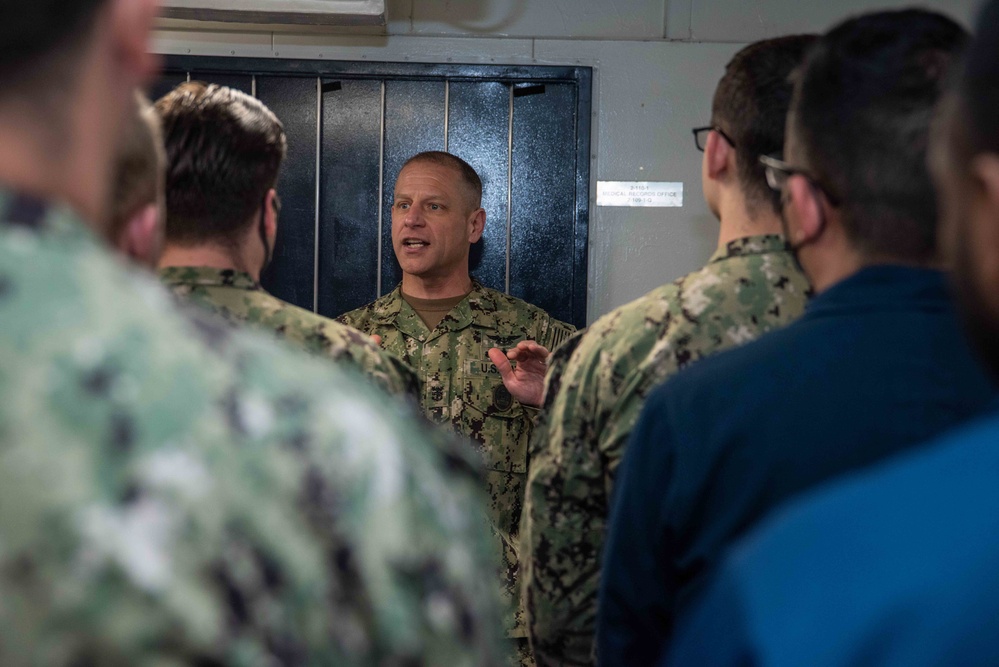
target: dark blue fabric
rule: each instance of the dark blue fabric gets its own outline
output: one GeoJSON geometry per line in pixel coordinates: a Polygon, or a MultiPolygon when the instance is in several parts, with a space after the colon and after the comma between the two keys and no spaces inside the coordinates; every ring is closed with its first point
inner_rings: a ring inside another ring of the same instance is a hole
{"type": "Polygon", "coordinates": [[[679,626],[667,665],[761,665],[780,667],[991,665],[999,664],[999,410],[991,416],[931,446],[807,495],[777,513],[732,552],[702,603],[679,626]]]}
{"type": "Polygon", "coordinates": [[[941,272],[897,266],[869,267],[826,290],[811,303],[802,319],[749,345],[706,359],[682,372],[652,394],[633,433],[616,481],[601,585],[597,651],[602,665],[653,665],[667,641],[677,612],[686,605],[728,545],[778,503],[829,478],[912,447],[982,412],[994,392],[965,342],[941,272]]]}

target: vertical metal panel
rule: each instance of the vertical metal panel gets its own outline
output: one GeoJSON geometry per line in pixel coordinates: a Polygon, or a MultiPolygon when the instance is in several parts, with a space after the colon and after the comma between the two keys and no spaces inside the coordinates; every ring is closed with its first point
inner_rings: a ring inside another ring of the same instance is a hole
{"type": "Polygon", "coordinates": [[[148,89],[148,96],[154,102],[171,91],[177,86],[187,81],[187,72],[168,71],[163,73],[148,89]]]}
{"type": "Polygon", "coordinates": [[[507,178],[507,213],[505,230],[506,234],[504,290],[508,295],[510,292],[511,257],[512,243],[512,222],[513,208],[512,204],[513,182],[513,153],[515,108],[514,103],[514,87],[510,86],[508,93],[508,128],[507,161],[508,165],[507,178]]]}
{"type": "Polygon", "coordinates": [[[314,220],[313,291],[313,312],[318,312],[319,304],[319,290],[320,234],[321,176],[323,108],[322,78],[316,77],[316,121],[314,189],[315,195],[314,206],[315,216],[314,220]]]}
{"type": "Polygon", "coordinates": [[[262,277],[263,285],[278,297],[310,310],[314,304],[315,185],[316,173],[316,79],[311,77],[257,76],[257,91],[259,99],[271,109],[283,123],[288,139],[288,151],[278,188],[283,203],[273,261],[262,277]]]}
{"type": "Polygon", "coordinates": [[[379,296],[383,293],[382,278],[382,265],[384,229],[384,208],[380,203],[384,201],[385,191],[385,130],[386,84],[383,80],[380,85],[380,108],[379,148],[378,152],[379,156],[378,173],[379,177],[378,190],[378,238],[377,245],[378,251],[377,264],[377,292],[379,296]]]}
{"type": "Polygon", "coordinates": [[[511,294],[543,308],[557,318],[568,321],[573,319],[572,305],[573,267],[568,258],[573,257],[576,196],[576,86],[569,84],[546,84],[544,92],[514,97],[513,154],[513,189],[511,243],[511,294]]]}
{"type": "Polygon", "coordinates": [[[381,275],[383,293],[392,290],[401,279],[401,270],[395,258],[391,238],[391,212],[395,180],[401,167],[410,156],[423,151],[443,149],[444,104],[445,85],[443,81],[415,81],[393,80],[386,82],[385,117],[384,172],[385,185],[382,202],[384,219],[381,275]]]}
{"type": "Polygon", "coordinates": [[[576,96],[576,131],[575,207],[572,291],[572,317],[569,321],[578,328],[584,328],[587,323],[590,200],[591,133],[592,129],[591,103],[592,99],[592,70],[580,69],[578,74],[576,96]]]}
{"type": "Polygon", "coordinates": [[[344,80],[341,89],[323,95],[323,119],[319,243],[319,313],[332,317],[366,304],[377,297],[379,181],[381,134],[381,83],[377,81],[360,81],[344,80]]]}
{"type": "Polygon", "coordinates": [[[450,113],[451,109],[450,100],[450,96],[451,86],[450,81],[445,81],[444,118],[444,144],[443,151],[449,152],[450,124],[450,113]]]}
{"type": "Polygon", "coordinates": [[[487,214],[483,240],[472,246],[471,267],[472,274],[485,285],[501,291],[505,290],[508,202],[508,142],[509,86],[498,82],[452,82],[450,86],[450,128],[449,151],[467,161],[478,173],[483,182],[483,206],[487,214]]]}

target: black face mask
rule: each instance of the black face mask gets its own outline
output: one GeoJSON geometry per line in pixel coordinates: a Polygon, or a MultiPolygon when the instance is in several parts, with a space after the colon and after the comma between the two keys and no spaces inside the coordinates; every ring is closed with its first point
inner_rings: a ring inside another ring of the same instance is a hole
{"type": "MultiPolygon", "coordinates": [[[[792,244],[790,240],[790,230],[788,222],[785,215],[786,202],[782,201],[780,212],[780,220],[782,232],[785,240],[785,246],[792,257],[795,264],[799,271],[807,276],[806,272],[800,261],[800,249],[806,245],[809,241],[804,241],[797,244],[792,244]]],[[[818,203],[820,207],[819,236],[824,231],[825,223],[825,216],[821,206],[821,202],[818,203]]],[[[809,184],[813,189],[813,194],[817,195],[820,193],[814,192],[814,187],[810,182],[809,184]]]]}

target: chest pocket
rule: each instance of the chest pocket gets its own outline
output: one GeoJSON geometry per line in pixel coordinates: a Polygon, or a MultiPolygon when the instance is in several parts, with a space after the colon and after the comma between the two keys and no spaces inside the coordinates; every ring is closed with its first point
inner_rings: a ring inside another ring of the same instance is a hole
{"type": "Polygon", "coordinates": [[[454,417],[457,427],[475,442],[481,450],[486,467],[491,470],[507,472],[526,473],[527,465],[527,447],[530,434],[531,419],[522,406],[510,394],[504,385],[497,369],[488,359],[480,360],[473,359],[465,361],[458,380],[460,388],[461,410],[454,417]]]}

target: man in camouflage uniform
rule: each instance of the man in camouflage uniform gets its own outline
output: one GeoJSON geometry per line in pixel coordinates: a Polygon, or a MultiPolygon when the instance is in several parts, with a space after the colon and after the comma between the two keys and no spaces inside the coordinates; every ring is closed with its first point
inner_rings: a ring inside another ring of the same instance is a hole
{"type": "Polygon", "coordinates": [[[270,257],[276,237],[279,199],[274,188],[286,149],[286,137],[280,121],[265,105],[244,93],[222,86],[192,82],[183,84],[156,103],[162,119],[168,160],[166,186],[167,217],[166,246],[160,263],[162,280],[175,294],[218,313],[232,322],[244,322],[270,331],[301,348],[357,368],[388,392],[416,396],[420,388],[415,373],[399,358],[382,350],[364,334],[347,326],[281,300],[264,291],[258,280],[270,257]]]}
{"type": "Polygon", "coordinates": [[[524,592],[532,647],[539,664],[593,665],[597,594],[610,492],[629,434],[651,389],[682,367],[716,351],[751,340],[766,331],[784,325],[802,313],[809,287],[780,235],[779,201],[768,189],[758,156],[782,150],[784,120],[792,91],[787,78],[812,38],[792,37],[751,45],[732,58],[714,96],[711,127],[694,132],[698,147],[704,151],[703,186],[707,202],[721,223],[718,249],[704,268],[663,286],[597,320],[582,337],[565,367],[557,390],[549,384],[547,402],[550,411],[532,441],[521,551],[524,592]]]}
{"type": "Polygon", "coordinates": [[[104,242],[115,143],[134,87],[147,81],[156,67],[147,44],[157,6],[142,0],[0,0],[0,270],[0,613],[0,664],[12,667],[35,665],[500,665],[497,600],[481,573],[494,565],[483,495],[462,456],[430,441],[404,409],[357,382],[348,370],[317,366],[311,359],[253,335],[180,313],[160,284],[110,253],[104,242]]]}
{"type": "MultiPolygon", "coordinates": [[[[504,349],[516,360],[518,343],[540,351],[541,360],[574,330],[533,305],[478,284],[468,274],[470,244],[480,239],[487,216],[481,206],[482,183],[474,169],[458,157],[446,153],[432,152],[415,155],[403,166],[396,183],[392,219],[393,247],[403,272],[402,284],[389,294],[340,318],[343,322],[382,339],[382,346],[409,362],[424,383],[420,402],[429,420],[448,425],[476,443],[484,458],[493,520],[503,543],[503,586],[511,601],[511,610],[519,610],[517,566],[518,528],[521,514],[528,458],[528,445],[535,410],[516,399],[526,391],[521,384],[545,366],[535,357],[521,364],[504,381],[497,363],[509,371],[504,349]]],[[[520,614],[509,620],[510,636],[517,639],[524,661],[530,663],[520,614]]]]}

